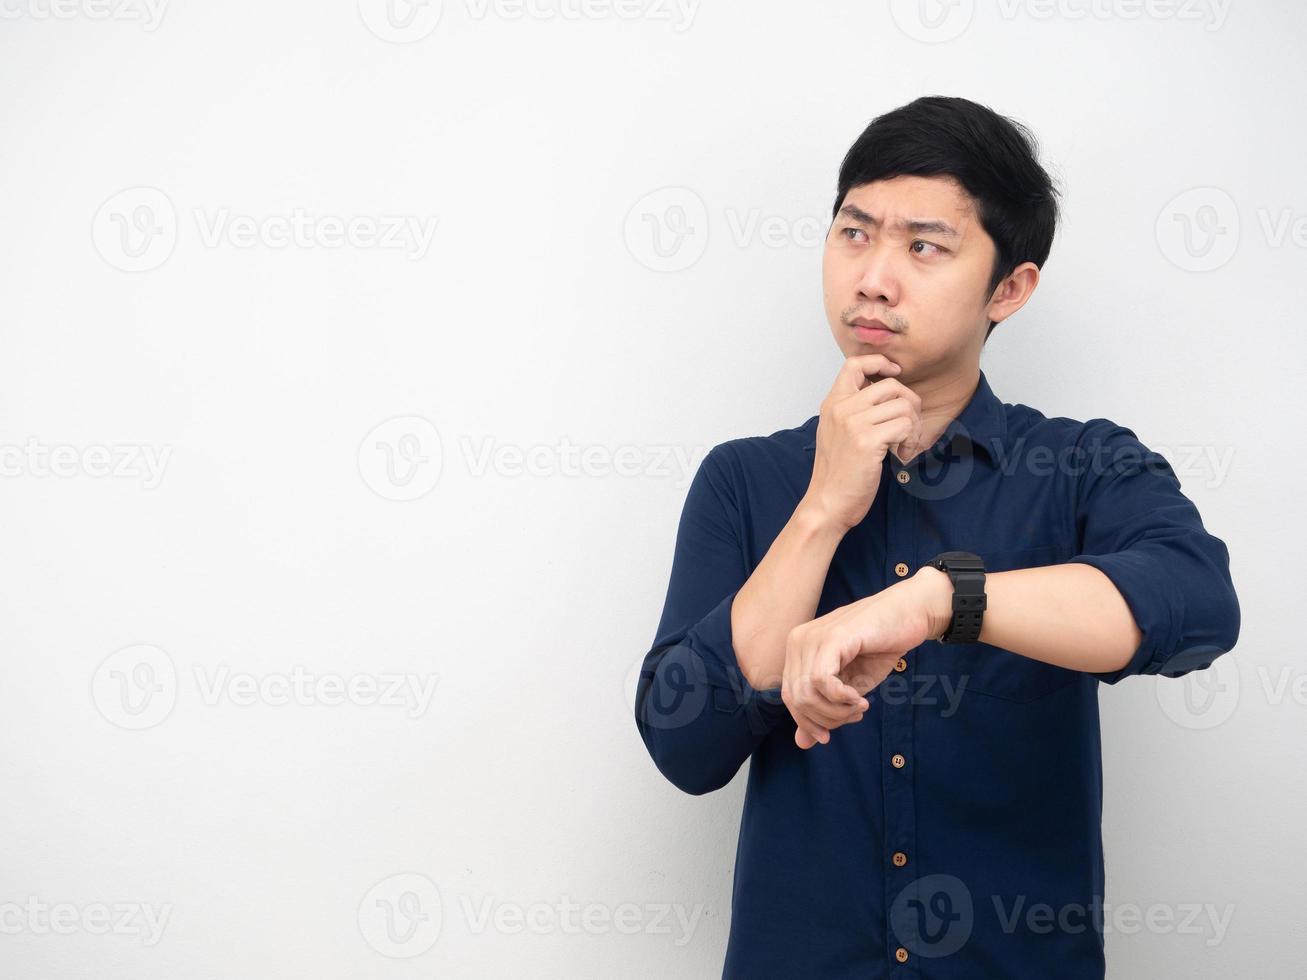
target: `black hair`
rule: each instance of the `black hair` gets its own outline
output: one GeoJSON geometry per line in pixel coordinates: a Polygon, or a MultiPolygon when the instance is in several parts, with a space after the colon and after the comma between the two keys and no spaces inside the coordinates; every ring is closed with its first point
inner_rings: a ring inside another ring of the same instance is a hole
{"type": "MultiPolygon", "coordinates": [[[[836,217],[850,188],[898,176],[950,176],[974,199],[979,222],[996,246],[996,257],[986,295],[991,297],[999,282],[1027,260],[1042,269],[1051,249],[1058,215],[1057,189],[1037,159],[1038,145],[1029,128],[984,106],[960,97],[926,96],[875,118],[852,145],[841,164],[832,219],[836,217]]],[[[995,325],[991,320],[985,336],[986,342],[995,325]]]]}

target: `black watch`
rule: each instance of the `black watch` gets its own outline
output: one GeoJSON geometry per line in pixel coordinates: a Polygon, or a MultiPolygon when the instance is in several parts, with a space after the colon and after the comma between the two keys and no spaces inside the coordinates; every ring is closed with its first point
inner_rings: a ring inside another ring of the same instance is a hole
{"type": "Polygon", "coordinates": [[[948,574],[953,584],[952,617],[950,624],[940,638],[941,643],[977,643],[987,602],[984,588],[985,572],[983,560],[976,554],[963,551],[950,551],[939,554],[926,564],[948,574]]]}

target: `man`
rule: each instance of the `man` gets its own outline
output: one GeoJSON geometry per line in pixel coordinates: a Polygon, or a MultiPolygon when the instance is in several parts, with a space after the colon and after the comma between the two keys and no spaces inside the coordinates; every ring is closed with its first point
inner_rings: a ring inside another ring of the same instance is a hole
{"type": "Polygon", "coordinates": [[[706,456],[687,493],[663,615],[639,682],[635,712],[640,733],[660,772],[688,794],[723,788],[751,758],[738,845],[724,977],[1103,978],[1103,870],[1098,687],[1139,673],[1175,677],[1206,666],[1236,643],[1241,617],[1223,542],[1207,532],[1166,460],[1111,420],[1054,418],[996,398],[978,364],[989,331],[1027,303],[1052,245],[1057,197],[1026,129],[968,100],[931,96],[874,119],[843,160],[823,264],[826,318],[846,360],[815,417],[797,428],[722,443],[706,456]]]}

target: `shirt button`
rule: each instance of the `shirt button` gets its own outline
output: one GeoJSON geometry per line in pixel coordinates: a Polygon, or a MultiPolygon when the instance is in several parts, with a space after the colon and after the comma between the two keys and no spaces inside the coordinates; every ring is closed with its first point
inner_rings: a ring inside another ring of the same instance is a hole
{"type": "Polygon", "coordinates": [[[901,851],[896,851],[892,856],[892,863],[897,867],[902,867],[906,865],[907,861],[907,855],[901,851]]]}
{"type": "Polygon", "coordinates": [[[907,575],[909,570],[908,565],[902,562],[898,562],[895,566],[894,570],[897,576],[902,577],[907,575]]]}
{"type": "Polygon", "coordinates": [[[895,954],[896,960],[900,963],[906,962],[908,958],[908,951],[903,947],[897,947],[895,954]]]}
{"type": "Polygon", "coordinates": [[[890,760],[892,765],[896,768],[901,769],[906,765],[906,758],[901,754],[894,754],[890,760]]]}
{"type": "Polygon", "coordinates": [[[907,666],[907,661],[903,658],[899,658],[894,665],[894,670],[898,672],[902,672],[906,670],[907,666]]]}
{"type": "Polygon", "coordinates": [[[911,477],[909,472],[905,470],[900,470],[897,474],[897,479],[900,484],[906,484],[910,481],[911,477]]]}

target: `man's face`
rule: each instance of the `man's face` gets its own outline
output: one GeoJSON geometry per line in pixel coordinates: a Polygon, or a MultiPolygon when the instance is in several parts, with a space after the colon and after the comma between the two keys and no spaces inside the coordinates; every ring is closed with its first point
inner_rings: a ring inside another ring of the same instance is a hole
{"type": "Polygon", "coordinates": [[[991,315],[987,288],[996,254],[994,243],[980,225],[971,199],[953,178],[902,176],[849,189],[828,234],[823,255],[824,308],[834,336],[845,357],[880,352],[902,367],[901,379],[926,377],[959,369],[978,358],[991,315]],[[893,332],[868,333],[856,328],[857,319],[882,320],[893,332]]]}

